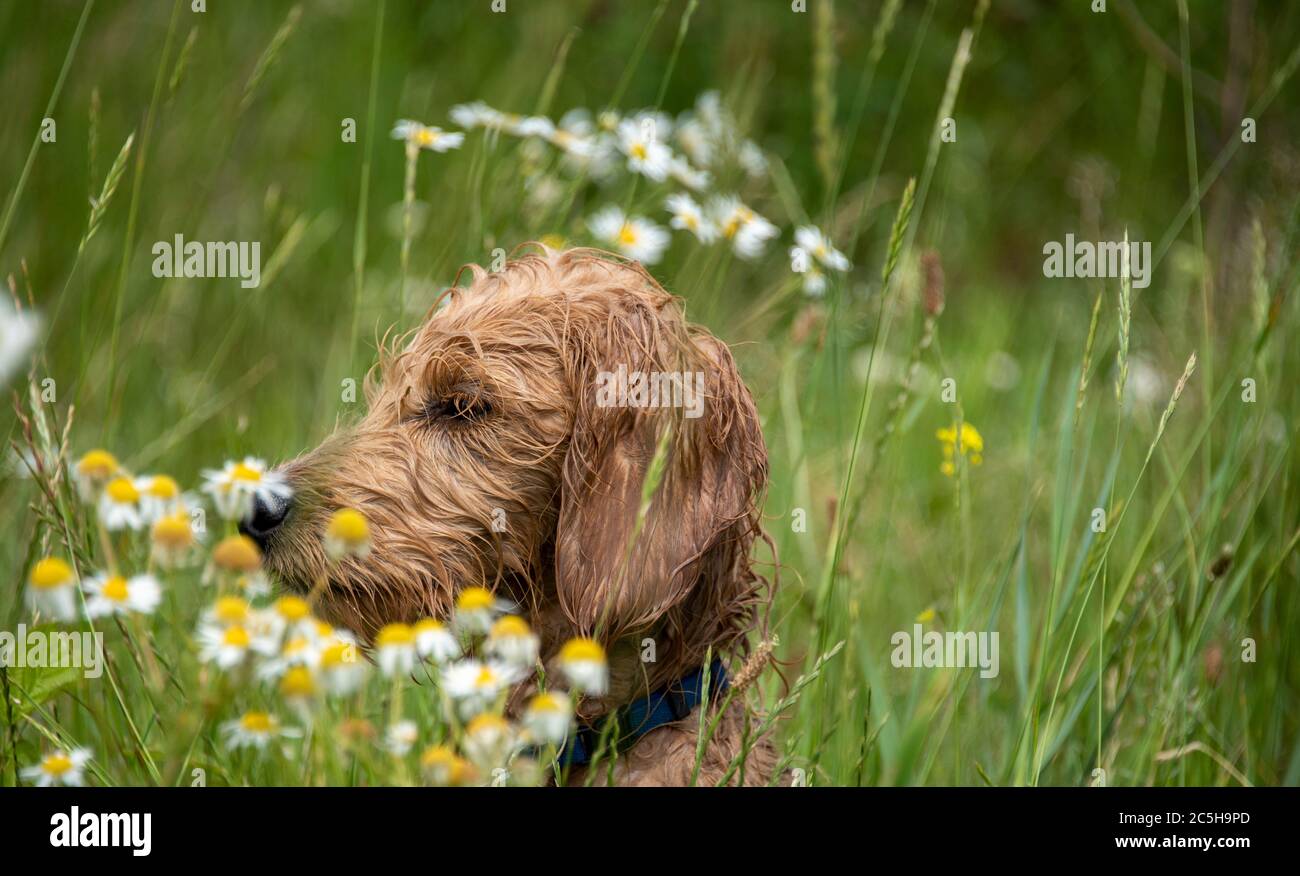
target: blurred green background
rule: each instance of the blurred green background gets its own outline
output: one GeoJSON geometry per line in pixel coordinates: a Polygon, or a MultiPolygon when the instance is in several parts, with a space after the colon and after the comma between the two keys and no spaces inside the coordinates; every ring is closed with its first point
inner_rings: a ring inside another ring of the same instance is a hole
{"type": "MultiPolygon", "coordinates": [[[[1099,763],[1114,783],[1300,782],[1295,531],[1299,522],[1293,444],[1297,410],[1293,239],[1300,177],[1300,116],[1290,75],[1300,34],[1300,6],[1238,0],[1189,2],[1185,53],[1177,4],[993,1],[979,26],[954,109],[957,141],[940,145],[895,289],[882,299],[881,264],[906,180],[922,177],[961,32],[978,18],[974,2],[903,2],[874,67],[868,62],[882,2],[742,2],[511,1],[497,14],[489,0],[383,4],[334,0],[304,3],[96,2],[67,61],[84,5],[56,0],[0,4],[0,195],[8,209],[65,59],[55,143],[40,143],[0,248],[0,269],[51,323],[37,375],[56,379],[60,417],[75,403],[72,450],[105,444],[136,469],[162,469],[193,485],[200,469],[240,453],[280,460],[314,444],[361,408],[339,400],[342,380],[361,379],[386,328],[411,328],[459,266],[550,233],[583,244],[583,218],[611,199],[589,186],[564,213],[530,210],[522,192],[528,160],[518,140],[471,134],[462,150],[420,158],[407,313],[398,313],[404,151],[387,133],[399,117],[450,128],[449,107],[478,99],[504,111],[558,116],[573,107],[683,111],[714,89],[769,158],[770,176],[740,183],[740,194],[784,231],[757,264],[709,262],[681,235],[654,273],[697,319],[733,345],[763,416],[773,467],[767,514],[783,565],[773,624],[792,678],[835,641],[847,642],[781,728],[790,757],[819,783],[1086,783],[1099,763]],[[1163,256],[1150,287],[1135,294],[1129,404],[1115,409],[1115,283],[1043,278],[1042,244],[1063,238],[1121,239],[1125,231],[1163,256]],[[935,627],[1002,630],[1001,678],[891,670],[888,637],[930,609],[935,627]],[[263,286],[247,291],[231,280],[155,280],[149,246],[178,234],[190,240],[261,240],[263,286]],[[856,268],[821,301],[801,294],[784,257],[793,226],[810,220],[828,230],[856,268]],[[920,251],[942,259],[947,307],[888,438],[886,412],[922,330],[920,251]],[[984,464],[957,481],[940,476],[937,430],[955,419],[937,391],[946,376],[957,379],[962,413],[985,436],[984,464]],[[1118,601],[1097,659],[1096,543],[1086,525],[1093,506],[1116,507],[1110,481],[1131,506],[1102,566],[1118,601]],[[93,197],[130,133],[135,147],[101,228],[71,271],[93,197]],[[1142,458],[1185,360],[1196,349],[1201,364],[1148,467],[1142,458]],[[1075,396],[1095,295],[1104,295],[1080,427],[1074,427],[1075,396]],[[853,471],[854,434],[872,347],[883,319],[893,328],[876,350],[871,407],[853,471]],[[855,510],[833,573],[826,558],[844,498],[855,510]],[[1214,592],[1205,577],[1226,543],[1237,560],[1214,592]],[[1254,143],[1240,143],[1241,122],[1267,96],[1254,143]],[[1247,407],[1233,388],[1246,376],[1259,382],[1260,400],[1247,407]],[[1248,635],[1261,642],[1259,663],[1242,664],[1237,642],[1248,635]],[[791,529],[791,508],[808,510],[808,532],[791,529]],[[1216,177],[1193,213],[1194,182],[1216,177]],[[357,142],[342,142],[343,119],[357,121],[357,142]]],[[[8,474],[0,485],[0,567],[16,582],[46,531],[29,511],[30,483],[8,474]]],[[[18,589],[0,592],[0,618],[17,616],[18,589]]]]}

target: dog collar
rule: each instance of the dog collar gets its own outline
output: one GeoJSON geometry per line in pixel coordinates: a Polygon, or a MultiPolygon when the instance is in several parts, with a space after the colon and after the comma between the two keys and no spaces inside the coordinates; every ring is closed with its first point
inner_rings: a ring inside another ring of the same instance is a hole
{"type": "MultiPolygon", "coordinates": [[[[616,714],[621,735],[613,745],[618,752],[625,751],[650,731],[685,718],[705,700],[705,667],[700,667],[696,671],[622,707],[616,714]]],[[[583,766],[588,764],[599,747],[601,732],[591,725],[582,725],[566,742],[557,759],[562,766],[583,766]]],[[[724,665],[720,659],[715,658],[709,666],[709,698],[713,699],[728,688],[729,683],[724,665]]]]}

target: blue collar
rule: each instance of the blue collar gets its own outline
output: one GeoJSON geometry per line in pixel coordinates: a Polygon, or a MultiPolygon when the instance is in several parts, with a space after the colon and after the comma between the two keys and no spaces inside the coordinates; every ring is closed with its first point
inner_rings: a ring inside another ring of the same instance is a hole
{"type": "MultiPolygon", "coordinates": [[[[617,751],[625,751],[647,733],[660,727],[686,718],[692,710],[705,701],[704,679],[705,671],[702,667],[692,673],[644,697],[631,702],[617,712],[617,732],[622,733],[613,744],[617,751]]],[[[583,766],[588,764],[599,747],[601,732],[595,726],[581,725],[567,741],[556,760],[563,766],[583,766]]],[[[729,684],[725,667],[720,659],[714,658],[709,667],[709,700],[728,689],[729,684]]]]}

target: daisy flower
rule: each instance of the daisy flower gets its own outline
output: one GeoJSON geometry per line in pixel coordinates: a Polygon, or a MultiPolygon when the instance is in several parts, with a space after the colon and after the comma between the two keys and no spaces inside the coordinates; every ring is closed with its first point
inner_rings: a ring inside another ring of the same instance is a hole
{"type": "Polygon", "coordinates": [[[824,294],[826,287],[826,276],[810,253],[801,246],[790,247],[790,254],[792,269],[802,277],[802,282],[805,293],[812,297],[820,297],[824,294]]]}
{"type": "Polygon", "coordinates": [[[550,119],[540,116],[507,116],[504,126],[505,132],[521,137],[540,137],[549,140],[555,133],[555,125],[550,119]]]}
{"type": "Polygon", "coordinates": [[[583,111],[571,111],[563,116],[548,138],[553,145],[569,155],[581,159],[593,158],[597,150],[597,144],[594,138],[590,116],[583,111]]]}
{"type": "Polygon", "coordinates": [[[562,694],[554,692],[541,692],[530,699],[523,717],[522,722],[531,739],[540,744],[562,745],[569,731],[572,709],[569,699],[562,694]]]}
{"type": "Polygon", "coordinates": [[[141,495],[131,478],[118,476],[108,481],[100,495],[97,507],[99,518],[105,528],[111,532],[126,529],[137,530],[145,524],[140,505],[141,495]]]}
{"type": "Polygon", "coordinates": [[[835,248],[820,230],[812,226],[800,226],[795,233],[795,241],[797,245],[826,267],[839,272],[845,272],[851,269],[852,265],[846,256],[835,248]]]}
{"type": "Polygon", "coordinates": [[[190,560],[199,539],[185,511],[181,510],[162,517],[153,523],[151,530],[151,558],[161,567],[171,569],[184,565],[190,560]]]}
{"type": "Polygon", "coordinates": [[[153,524],[165,517],[185,510],[185,505],[178,482],[167,475],[150,475],[136,478],[133,485],[138,492],[140,513],[146,523],[153,524]]]}
{"type": "Polygon", "coordinates": [[[524,619],[515,615],[508,615],[500,618],[493,625],[484,646],[485,652],[498,658],[508,664],[519,667],[529,667],[536,661],[538,650],[538,639],[524,619]]]}
{"type": "Polygon", "coordinates": [[[214,625],[200,626],[198,632],[200,661],[206,663],[215,663],[221,670],[229,670],[242,663],[252,651],[252,638],[247,629],[241,625],[218,626],[214,625]]]}
{"type": "Polygon", "coordinates": [[[250,597],[260,596],[269,591],[269,582],[262,570],[262,559],[261,550],[251,538],[241,534],[227,537],[217,544],[212,553],[212,562],[214,567],[222,572],[232,575],[238,589],[250,597]]]}
{"type": "Polygon", "coordinates": [[[118,460],[110,453],[101,449],[95,449],[86,453],[75,465],[75,475],[79,494],[83,501],[90,502],[94,501],[102,487],[119,472],[118,460]]]}
{"type": "Polygon", "coordinates": [[[739,164],[749,177],[754,178],[762,176],[767,171],[767,161],[760,147],[751,140],[745,140],[741,145],[737,158],[739,164]]]}
{"type": "Polygon", "coordinates": [[[697,192],[706,189],[709,185],[712,176],[706,171],[696,169],[684,158],[680,156],[673,156],[669,168],[669,175],[676,181],[687,188],[697,192]]]}
{"type": "Polygon", "coordinates": [[[417,654],[422,658],[430,659],[437,664],[442,664],[460,656],[461,648],[456,638],[444,624],[434,619],[425,619],[418,622],[413,628],[415,636],[417,654]]]}
{"type": "Polygon", "coordinates": [[[415,121],[403,119],[397,122],[391,132],[392,138],[403,140],[417,148],[438,152],[444,152],[461,147],[465,134],[458,132],[444,132],[441,128],[434,126],[427,126],[415,121]]]}
{"type": "Polygon", "coordinates": [[[88,616],[92,618],[111,615],[124,615],[131,613],[151,614],[161,601],[161,588],[157,578],[148,574],[135,575],[129,578],[119,575],[102,574],[88,579],[84,586],[87,594],[86,607],[88,616]]]}
{"type": "Polygon", "coordinates": [[[618,206],[610,205],[597,212],[588,221],[588,226],[595,237],[614,246],[620,253],[645,264],[655,264],[660,260],[670,241],[670,235],[665,229],[643,218],[626,216],[618,206]]]}
{"type": "Polygon", "coordinates": [[[259,677],[266,679],[282,678],[297,669],[305,669],[309,672],[320,663],[320,651],[316,642],[305,635],[296,635],[287,638],[274,656],[264,662],[259,669],[259,677]]]}
{"type": "Polygon", "coordinates": [[[331,695],[346,696],[356,691],[365,681],[368,664],[358,658],[358,650],[355,642],[340,633],[323,642],[320,648],[320,658],[319,673],[322,684],[331,695]]]}
{"type": "Polygon", "coordinates": [[[278,739],[297,736],[300,732],[294,728],[287,728],[282,725],[277,717],[266,712],[258,711],[247,711],[240,718],[222,723],[220,729],[228,748],[235,750],[248,747],[262,752],[272,742],[278,739]]]}
{"type": "Polygon", "coordinates": [[[446,666],[442,672],[443,689],[456,705],[458,713],[462,719],[467,719],[483,711],[495,703],[498,696],[515,680],[514,673],[502,665],[468,659],[446,666]]]}
{"type": "Polygon", "coordinates": [[[205,483],[202,489],[211,496],[217,511],[225,520],[242,520],[251,513],[255,500],[268,504],[286,502],[293,493],[281,473],[268,470],[266,462],[249,455],[241,461],[228,461],[222,470],[204,470],[203,475],[205,483]]]}
{"type": "Polygon", "coordinates": [[[32,783],[39,787],[66,786],[81,786],[84,782],[84,769],[91,756],[90,750],[83,748],[75,748],[68,750],[57,750],[45,755],[39,764],[21,769],[21,775],[24,780],[32,783]]]}
{"type": "Polygon", "coordinates": [[[15,308],[8,301],[0,302],[0,385],[4,385],[23,363],[29,351],[40,335],[41,321],[38,315],[15,308]]]}
{"type": "Polygon", "coordinates": [[[703,210],[688,194],[678,193],[669,196],[665,202],[666,209],[673,215],[669,225],[675,229],[689,231],[702,243],[709,244],[718,238],[718,228],[705,217],[703,210]]]}
{"type": "Polygon", "coordinates": [[[654,136],[653,126],[644,125],[633,119],[625,119],[619,123],[616,131],[618,148],[627,158],[628,170],[642,175],[656,182],[662,182],[667,178],[672,158],[671,150],[654,136]]]}
{"type": "Polygon", "coordinates": [[[350,508],[342,508],[334,513],[330,519],[324,539],[327,553],[335,562],[346,556],[353,556],[363,559],[369,555],[371,544],[369,527],[365,517],[357,510],[350,508]]]}
{"type": "Polygon", "coordinates": [[[415,722],[408,720],[404,720],[388,726],[385,736],[385,748],[391,753],[399,757],[404,756],[411,750],[418,740],[419,731],[415,722]]]}
{"type": "Polygon", "coordinates": [[[409,625],[400,623],[387,624],[380,629],[375,638],[376,662],[384,675],[389,677],[410,674],[413,670],[417,660],[414,629],[409,625]]]}
{"type": "Polygon", "coordinates": [[[429,781],[435,786],[455,786],[467,783],[473,777],[473,768],[467,761],[457,755],[450,747],[442,745],[428,747],[422,754],[420,760],[421,770],[429,781]]]}
{"type": "Polygon", "coordinates": [[[490,630],[494,612],[499,610],[504,606],[490,591],[483,587],[474,586],[464,588],[457,597],[454,616],[454,624],[458,630],[473,635],[484,635],[490,630]]]}
{"type": "Polygon", "coordinates": [[[292,706],[301,711],[308,709],[315,698],[318,691],[315,678],[311,670],[306,666],[299,665],[291,668],[282,676],[278,685],[278,693],[292,706]]]}
{"type": "Polygon", "coordinates": [[[481,100],[471,103],[454,105],[449,112],[450,118],[459,126],[468,130],[481,127],[494,128],[500,127],[504,122],[505,114],[489,106],[481,100]]]}
{"type": "Polygon", "coordinates": [[[712,140],[704,125],[691,114],[687,113],[682,116],[675,130],[675,136],[678,144],[690,161],[697,165],[706,167],[711,165],[714,152],[712,140]]]}
{"type": "Polygon", "coordinates": [[[466,754],[471,761],[483,765],[503,764],[514,742],[514,734],[508,722],[500,716],[491,714],[481,714],[472,719],[467,725],[463,745],[466,754]]]}
{"type": "Polygon", "coordinates": [[[777,227],[733,196],[719,196],[711,200],[709,212],[724,238],[730,241],[736,254],[743,259],[753,259],[760,256],[767,242],[779,234],[777,227]]]}
{"type": "Polygon", "coordinates": [[[608,685],[608,669],[604,648],[595,640],[588,638],[575,638],[570,640],[562,647],[558,658],[560,668],[575,688],[584,693],[599,695],[605,693],[608,685]]]}
{"type": "Polygon", "coordinates": [[[61,558],[47,557],[35,563],[29,576],[29,584],[26,594],[27,603],[33,612],[37,612],[62,622],[71,622],[77,619],[77,603],[75,587],[75,575],[70,565],[61,558]]]}

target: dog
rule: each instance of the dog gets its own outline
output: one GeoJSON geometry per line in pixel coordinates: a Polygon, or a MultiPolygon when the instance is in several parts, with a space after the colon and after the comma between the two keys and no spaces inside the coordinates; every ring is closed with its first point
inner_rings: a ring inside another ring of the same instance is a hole
{"type": "MultiPolygon", "coordinates": [[[[449,616],[460,587],[482,584],[517,605],[539,635],[542,665],[549,666],[564,641],[579,635],[598,637],[609,656],[610,684],[605,696],[584,698],[576,707],[580,726],[597,726],[603,717],[657,691],[676,690],[712,661],[713,688],[750,653],[750,635],[765,625],[773,586],[752,568],[751,548],[761,529],[759,503],[768,477],[767,456],[756,408],[726,344],[684,319],[682,303],[664,290],[640,265],[594,249],[551,250],[511,259],[499,272],[467,264],[473,282],[445,291],[413,334],[381,344],[380,360],[365,380],[368,410],[360,422],[280,468],[294,492],[290,502],[258,503],[243,529],[263,547],[267,567],[287,587],[303,594],[323,579],[316,610],[326,619],[369,639],[385,623],[449,616]],[[598,384],[617,373],[702,376],[703,404],[693,411],[662,392],[654,407],[599,397],[598,384]],[[373,543],[368,557],[329,564],[320,537],[330,513],[354,506],[370,520],[373,543]],[[658,486],[644,509],[643,487],[656,458],[658,486]]],[[[720,700],[687,699],[676,719],[636,737],[599,779],[622,785],[686,785],[695,773],[699,708],[717,709],[720,700]]],[[[757,724],[736,698],[717,722],[696,777],[697,783],[769,784],[777,761],[771,741],[751,738],[757,724]],[[743,745],[750,751],[743,770],[728,770],[743,745]]],[[[584,766],[574,767],[569,782],[587,782],[584,766]]],[[[526,691],[516,689],[509,702],[517,709],[526,691]]]]}

